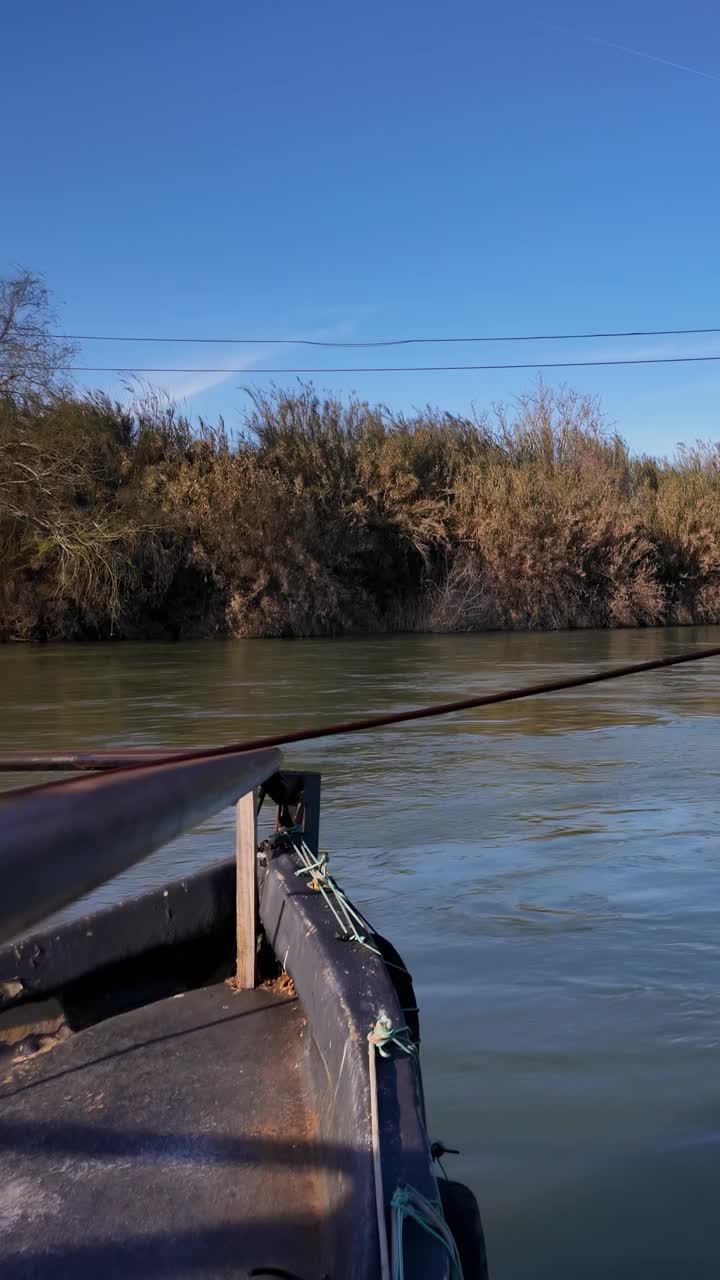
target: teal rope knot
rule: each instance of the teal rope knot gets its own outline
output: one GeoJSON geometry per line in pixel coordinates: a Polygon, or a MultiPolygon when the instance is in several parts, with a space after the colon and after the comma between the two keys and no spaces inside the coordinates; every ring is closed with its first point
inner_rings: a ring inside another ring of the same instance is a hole
{"type": "Polygon", "coordinates": [[[315,856],[308,847],[300,831],[299,842],[296,838],[299,828],[291,828],[287,834],[291,837],[287,846],[294,851],[301,865],[295,872],[295,876],[309,876],[313,889],[319,890],[340,928],[340,938],[358,943],[381,958],[387,966],[408,974],[405,967],[383,957],[378,947],[371,940],[372,930],[365,919],[351,904],[330,873],[327,852],[315,856]]]}
{"type": "Polygon", "coordinates": [[[394,1255],[392,1260],[393,1280],[404,1280],[403,1227],[407,1219],[414,1221],[418,1226],[445,1247],[449,1255],[451,1280],[463,1280],[462,1266],[455,1241],[443,1215],[441,1205],[424,1197],[421,1193],[411,1186],[397,1187],[391,1199],[391,1209],[393,1216],[394,1255]]]}
{"type": "Polygon", "coordinates": [[[311,875],[313,879],[326,881],[329,879],[328,872],[328,858],[326,854],[320,854],[316,860],[300,867],[293,873],[297,876],[311,875]]]}
{"type": "Polygon", "coordinates": [[[389,1051],[390,1046],[394,1045],[404,1053],[411,1055],[415,1052],[415,1046],[403,1040],[402,1036],[410,1034],[408,1027],[402,1026],[395,1029],[390,1018],[382,1014],[377,1020],[374,1028],[368,1038],[376,1047],[381,1057],[388,1059],[391,1055],[389,1051]]]}

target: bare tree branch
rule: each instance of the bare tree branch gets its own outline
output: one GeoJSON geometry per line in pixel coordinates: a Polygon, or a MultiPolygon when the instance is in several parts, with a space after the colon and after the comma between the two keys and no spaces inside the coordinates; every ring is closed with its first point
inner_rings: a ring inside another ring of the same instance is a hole
{"type": "Polygon", "coordinates": [[[14,275],[0,279],[0,395],[46,394],[60,386],[76,349],[72,344],[52,335],[56,320],[51,304],[44,277],[19,269],[14,275]]]}

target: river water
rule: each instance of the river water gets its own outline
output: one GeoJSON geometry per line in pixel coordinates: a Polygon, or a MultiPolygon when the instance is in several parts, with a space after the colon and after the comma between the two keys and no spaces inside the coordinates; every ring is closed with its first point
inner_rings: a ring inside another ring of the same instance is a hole
{"type": "MultiPolygon", "coordinates": [[[[720,1181],[720,660],[437,720],[291,748],[284,762],[323,771],[322,845],[330,848],[334,872],[377,927],[395,942],[414,974],[421,1011],[424,1073],[432,1135],[463,1152],[448,1159],[449,1173],[471,1183],[481,1204],[494,1280],[713,1277],[720,1275],[717,1192],[720,1181]]],[[[210,743],[431,702],[720,643],[720,627],[621,632],[70,647],[0,649],[0,746],[32,747],[210,743]]],[[[93,896],[102,903],[232,851],[232,813],[224,814],[93,896]]]]}

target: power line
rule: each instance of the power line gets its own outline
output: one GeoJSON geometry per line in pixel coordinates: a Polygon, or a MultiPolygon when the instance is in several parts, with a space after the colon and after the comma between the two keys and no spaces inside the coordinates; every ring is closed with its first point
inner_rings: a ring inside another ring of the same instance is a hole
{"type": "Polygon", "coordinates": [[[66,341],[183,344],[254,345],[298,345],[329,348],[367,348],[427,344],[527,342],[675,336],[720,334],[720,328],[681,328],[676,329],[544,334],[441,337],[414,337],[361,341],[335,341],[300,338],[230,338],[208,337],[138,336],[86,334],[54,334],[54,338],[66,341]]]}
{"type": "Polygon", "coordinates": [[[720,361],[720,354],[667,357],[517,363],[466,365],[413,366],[297,367],[250,368],[194,367],[165,367],[69,366],[70,372],[79,372],[135,374],[139,373],[232,374],[262,375],[271,374],[316,374],[401,373],[520,370],[534,370],[641,365],[677,364],[720,361]]]}

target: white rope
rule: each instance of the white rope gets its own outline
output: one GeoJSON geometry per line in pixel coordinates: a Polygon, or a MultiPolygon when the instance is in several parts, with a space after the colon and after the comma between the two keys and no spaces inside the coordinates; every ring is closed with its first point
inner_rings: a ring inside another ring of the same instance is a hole
{"type": "Polygon", "coordinates": [[[368,1037],[370,1090],[370,1110],[375,1194],[381,1269],[381,1280],[391,1280],[386,1220],[385,1215],[381,1160],[377,1094],[377,1084],[376,1061],[374,1032],[369,1032],[368,1037]]]}

